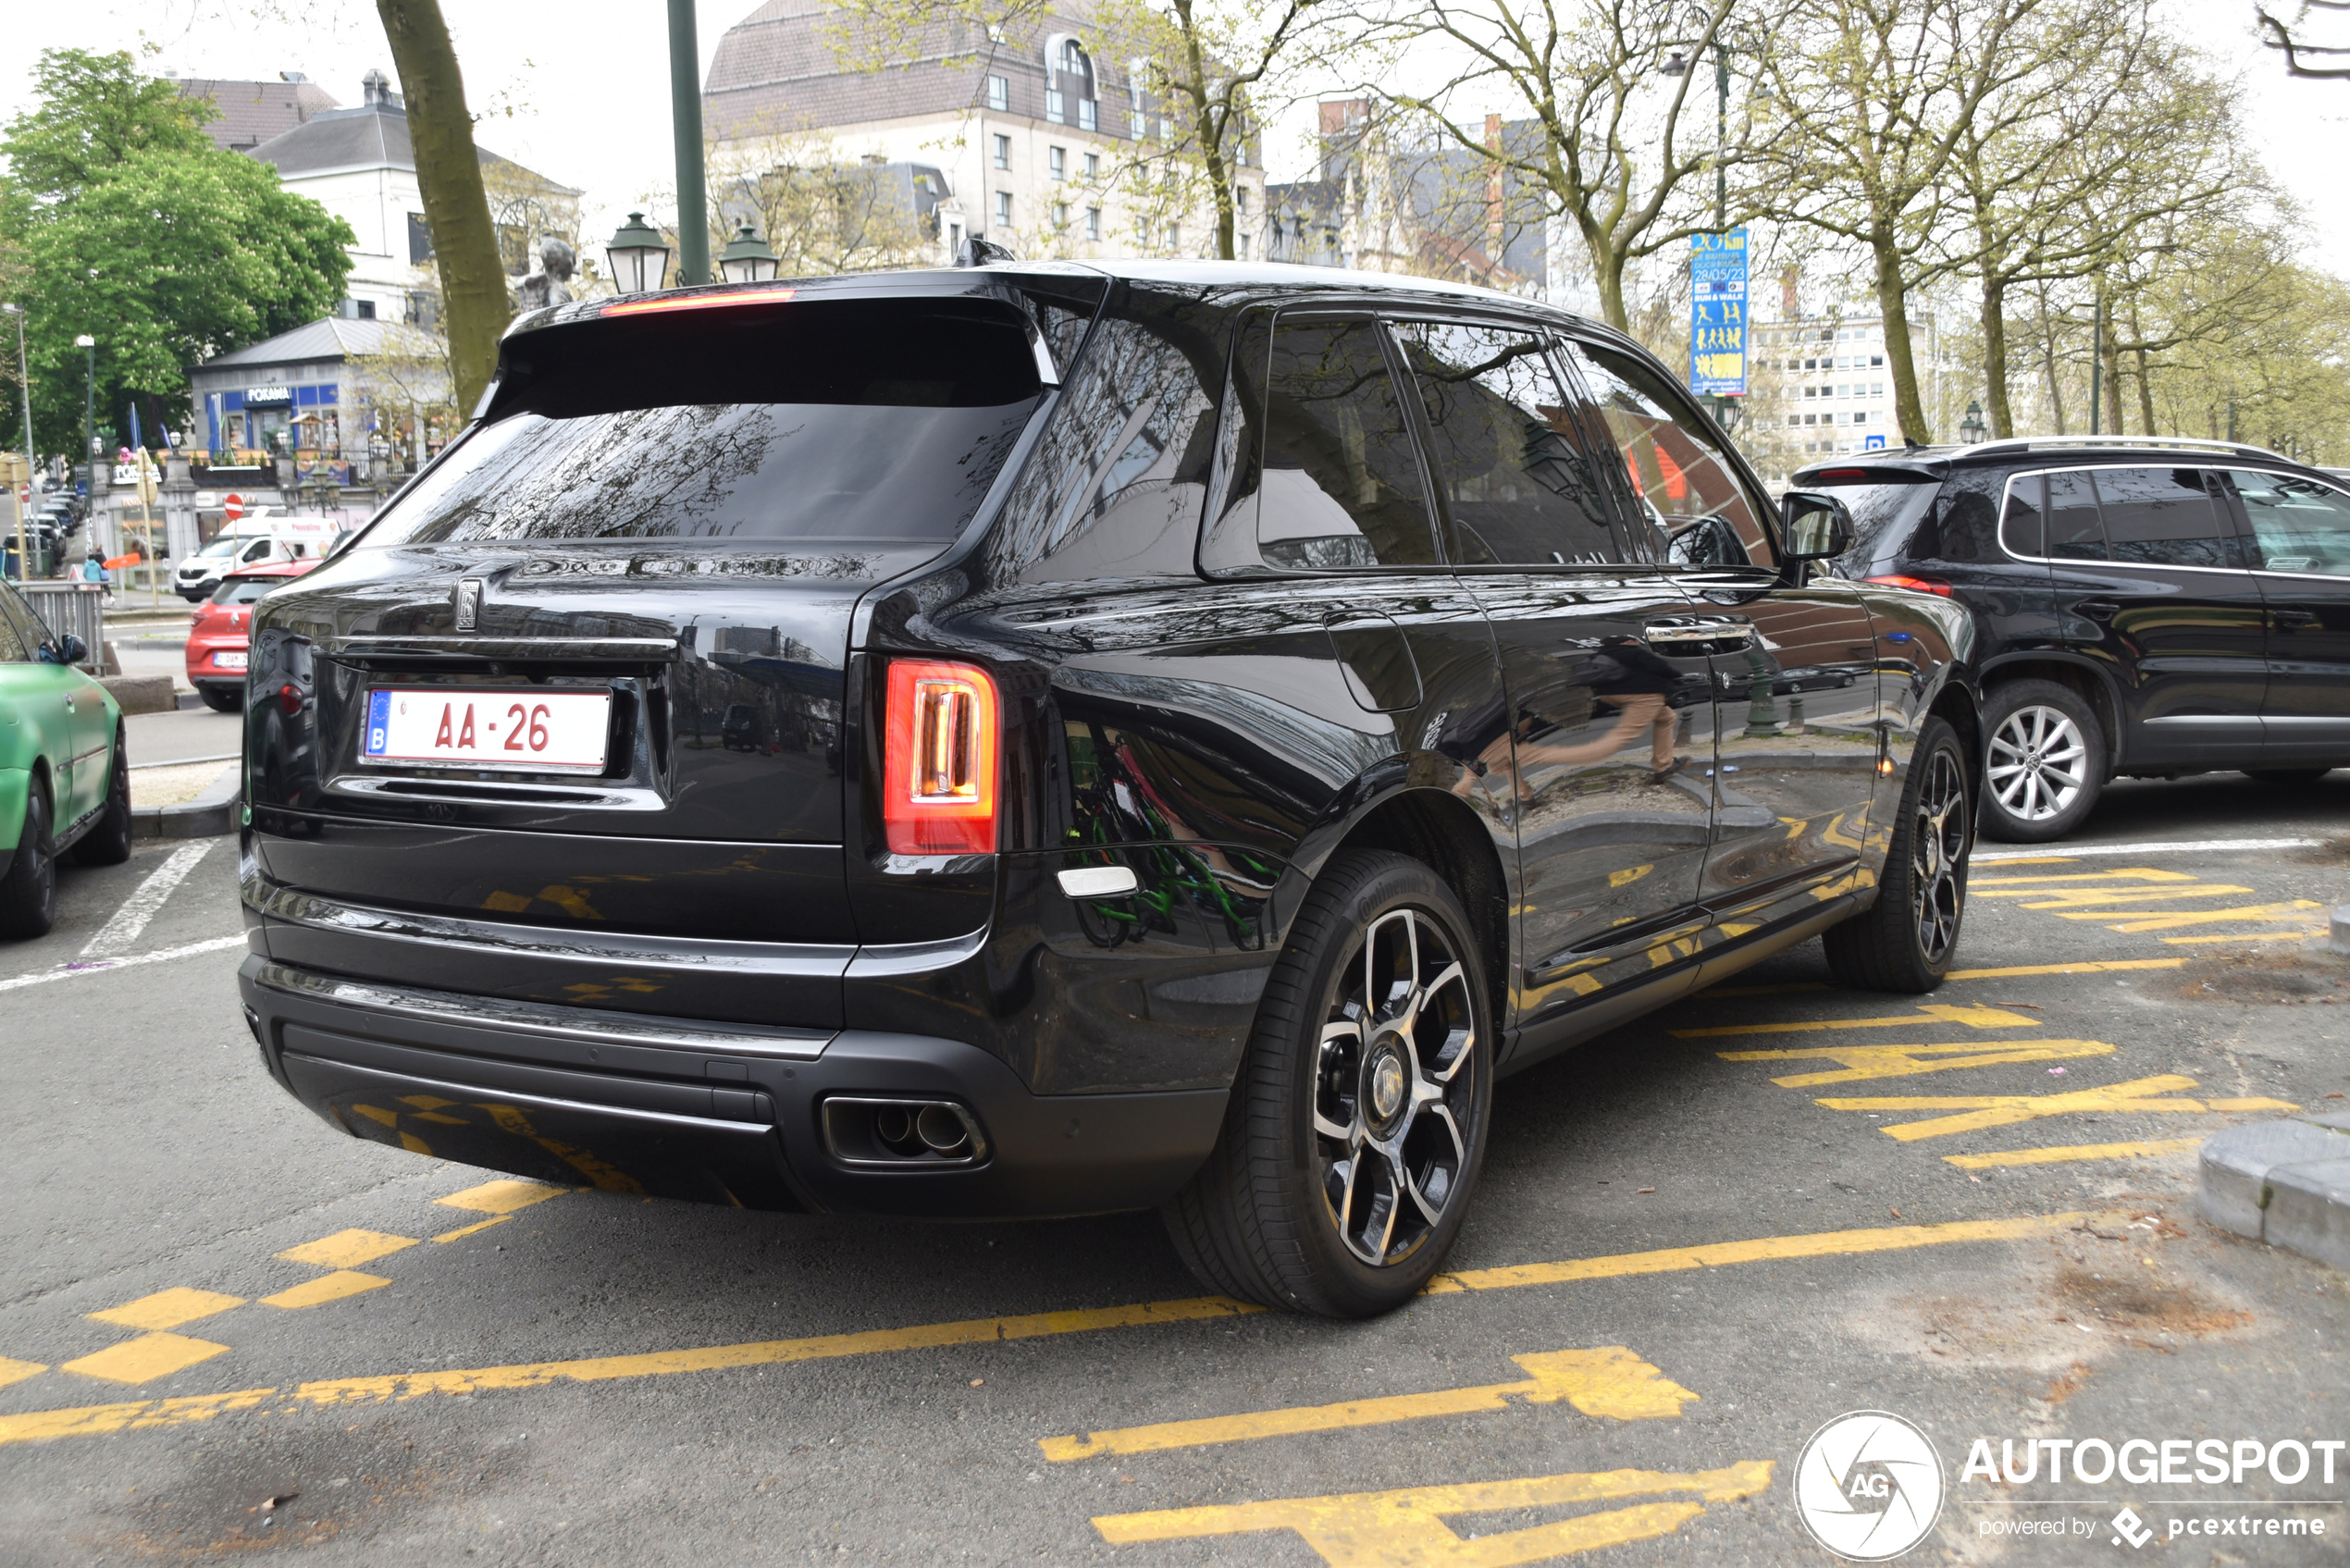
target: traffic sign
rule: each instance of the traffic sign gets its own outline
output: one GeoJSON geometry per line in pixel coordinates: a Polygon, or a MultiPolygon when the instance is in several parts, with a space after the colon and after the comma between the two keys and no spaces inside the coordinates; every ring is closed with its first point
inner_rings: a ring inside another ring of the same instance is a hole
{"type": "Polygon", "coordinates": [[[223,507],[225,519],[229,522],[235,522],[241,517],[244,508],[242,499],[238,492],[229,492],[224,497],[223,507]]]}
{"type": "Polygon", "coordinates": [[[1871,435],[1864,438],[1863,451],[1881,451],[1886,448],[1886,438],[1882,435],[1871,435]]]}

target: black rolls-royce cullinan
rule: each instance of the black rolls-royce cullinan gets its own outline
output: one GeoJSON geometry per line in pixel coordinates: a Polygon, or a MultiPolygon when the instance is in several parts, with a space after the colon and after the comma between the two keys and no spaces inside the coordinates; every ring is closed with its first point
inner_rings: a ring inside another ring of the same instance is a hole
{"type": "Polygon", "coordinates": [[[256,607],[249,682],[242,997],[271,1075],[349,1134],[553,1181],[781,1210],[1002,1217],[1159,1207],[1186,1262],[1217,1290],[1303,1312],[1364,1315],[1403,1301],[1439,1266],[1478,1181],[1496,1080],[1817,933],[1844,982],[1915,993],[1938,983],[1960,932],[1980,747],[1964,612],[1941,598],[1826,575],[1851,534],[1840,501],[1799,492],[1779,505],[1664,366],[1620,335],[1521,299],[1414,279],[1257,265],[1000,263],[570,303],[518,321],[475,422],[335,560],[256,607]]]}

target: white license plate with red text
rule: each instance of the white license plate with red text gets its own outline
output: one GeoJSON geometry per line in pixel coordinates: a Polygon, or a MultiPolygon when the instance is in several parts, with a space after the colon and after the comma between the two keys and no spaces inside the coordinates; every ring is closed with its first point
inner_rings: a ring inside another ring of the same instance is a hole
{"type": "Polygon", "coordinates": [[[611,699],[608,691],[506,690],[442,687],[427,689],[370,688],[360,755],[362,762],[414,766],[445,766],[530,772],[601,772],[607,755],[611,699]]]}
{"type": "Polygon", "coordinates": [[[248,653],[244,651],[217,651],[213,656],[213,662],[216,668],[244,671],[248,665],[248,653]]]}

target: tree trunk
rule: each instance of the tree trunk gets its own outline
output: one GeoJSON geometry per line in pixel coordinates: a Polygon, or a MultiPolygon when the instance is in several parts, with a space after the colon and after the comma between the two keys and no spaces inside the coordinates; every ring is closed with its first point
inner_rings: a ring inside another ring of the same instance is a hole
{"type": "Polygon", "coordinates": [[[2110,319],[2109,306],[2109,317],[2102,340],[2096,346],[2104,365],[2102,396],[2105,406],[2105,434],[2119,435],[2125,434],[2122,420],[2122,401],[2119,383],[2120,357],[2115,345],[2118,335],[2110,319]]]}
{"type": "Polygon", "coordinates": [[[2156,434],[2156,420],[2151,390],[2147,353],[2145,348],[2141,347],[2134,351],[2135,373],[2144,433],[2150,436],[2156,434]]]}
{"type": "Polygon", "coordinates": [[[405,100],[414,163],[441,288],[456,405],[461,418],[471,416],[494,372],[500,338],[513,313],[465,104],[461,72],[438,0],[376,0],[405,100]]]}
{"type": "Polygon", "coordinates": [[[2047,324],[2044,302],[2043,310],[2043,327],[2044,368],[2056,436],[2068,434],[2055,338],[2053,328],[2047,324]]]}
{"type": "Polygon", "coordinates": [[[1987,271],[1984,280],[1981,305],[1986,401],[1992,437],[2004,439],[2014,435],[2009,384],[2008,340],[2004,315],[2005,281],[1987,271]]]}
{"type": "Polygon", "coordinates": [[[1903,440],[1930,445],[1932,435],[1924,414],[1906,315],[1906,295],[1901,273],[1899,253],[1889,240],[1880,240],[1872,245],[1876,268],[1875,290],[1883,318],[1888,364],[1895,390],[1897,425],[1903,440]]]}

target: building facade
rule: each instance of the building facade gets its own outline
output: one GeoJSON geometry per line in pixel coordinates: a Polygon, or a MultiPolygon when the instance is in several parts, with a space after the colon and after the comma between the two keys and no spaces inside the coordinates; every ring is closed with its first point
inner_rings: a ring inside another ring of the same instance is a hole
{"type": "MultiPolygon", "coordinates": [[[[1141,254],[1195,257],[1214,254],[1213,210],[1195,196],[1172,196],[1135,176],[1155,163],[1173,131],[1161,105],[1147,101],[1132,65],[1101,57],[1105,43],[1082,13],[1056,11],[1021,36],[995,36],[958,22],[931,29],[909,56],[875,71],[841,57],[835,42],[837,13],[822,0],[769,0],[723,35],[704,89],[705,124],[722,159],[814,131],[825,137],[842,160],[874,164],[935,181],[921,216],[923,236],[936,261],[949,262],[966,238],[991,240],[1027,258],[1141,254]]],[[[1254,143],[1242,147],[1234,179],[1238,255],[1261,257],[1266,201],[1262,160],[1254,143]]]]}
{"type": "Polygon", "coordinates": [[[303,124],[317,114],[340,108],[339,101],[299,71],[282,72],[275,80],[188,78],[167,71],[184,97],[209,101],[212,109],[204,128],[220,149],[249,154],[257,146],[303,124]]]}
{"type": "Polygon", "coordinates": [[[256,453],[293,455],[303,464],[334,466],[338,479],[367,479],[379,463],[405,469],[429,456],[451,432],[443,426],[450,392],[441,347],[428,333],[397,321],[328,317],[190,367],[189,377],[197,445],[219,466],[246,466],[256,453]]]}

